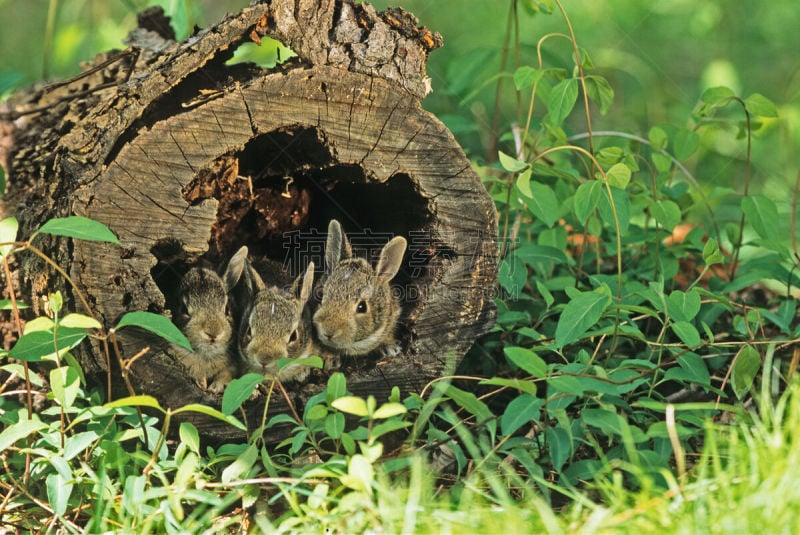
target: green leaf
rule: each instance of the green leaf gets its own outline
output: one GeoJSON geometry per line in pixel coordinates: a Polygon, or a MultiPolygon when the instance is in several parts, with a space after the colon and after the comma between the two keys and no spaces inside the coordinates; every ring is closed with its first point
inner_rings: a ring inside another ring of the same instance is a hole
{"type": "Polygon", "coordinates": [[[720,250],[717,241],[713,237],[709,237],[703,248],[703,259],[706,265],[711,265],[716,264],[724,261],[725,257],[720,250]]]}
{"type": "Polygon", "coordinates": [[[524,425],[532,421],[536,422],[539,418],[539,413],[544,401],[529,394],[523,393],[510,402],[507,406],[501,419],[501,430],[504,435],[511,435],[524,425]]]}
{"type": "Polygon", "coordinates": [[[191,451],[197,454],[200,454],[200,440],[197,428],[191,422],[181,422],[179,429],[179,435],[181,443],[185,444],[191,451]]]}
{"type": "Polygon", "coordinates": [[[686,346],[692,348],[697,346],[702,342],[698,331],[692,324],[686,321],[679,321],[672,323],[671,327],[673,331],[686,346]]]}
{"type": "Polygon", "coordinates": [[[141,406],[153,408],[163,413],[167,412],[160,406],[158,401],[153,396],[145,395],[138,395],[118,399],[104,404],[103,407],[106,408],[133,407],[141,406]]]}
{"type": "Polygon", "coordinates": [[[749,345],[745,345],[734,358],[731,376],[731,385],[737,398],[742,399],[749,391],[762,364],[760,355],[756,349],[749,345]]]}
{"type": "Polygon", "coordinates": [[[57,341],[52,330],[39,331],[35,331],[24,334],[15,344],[11,349],[9,353],[11,357],[21,360],[31,362],[39,362],[43,357],[54,354],[58,351],[62,351],[67,350],[75,346],[83,340],[86,336],[86,332],[81,329],[74,329],[63,327],[58,330],[57,341]]]}
{"type": "Polygon", "coordinates": [[[389,402],[382,405],[373,413],[372,418],[375,419],[385,419],[393,417],[399,415],[404,414],[408,411],[405,406],[399,403],[393,403],[389,402]]]}
{"type": "Polygon", "coordinates": [[[354,396],[345,396],[334,400],[331,404],[331,406],[343,412],[357,416],[364,417],[368,416],[369,412],[366,401],[362,398],[354,396]]]}
{"type": "Polygon", "coordinates": [[[507,171],[514,173],[521,171],[529,167],[528,163],[517,159],[513,157],[508,155],[501,151],[498,151],[499,160],[503,168],[507,171]]]}
{"type": "Polygon", "coordinates": [[[573,207],[576,217],[581,224],[585,223],[597,206],[600,199],[603,193],[603,186],[601,182],[596,180],[591,180],[581,184],[577,189],[574,198],[573,207]]]}
{"type": "Polygon", "coordinates": [[[676,290],[671,293],[667,299],[667,309],[670,317],[677,321],[690,321],[696,317],[700,310],[701,304],[701,297],[697,289],[693,289],[687,292],[676,290]]]}
{"type": "MultiPolygon", "coordinates": [[[[14,217],[9,217],[0,221],[0,243],[15,242],[17,237],[18,227],[18,220],[14,217]]],[[[14,245],[12,244],[0,246],[0,258],[5,256],[13,249],[14,245]]]]}
{"type": "Polygon", "coordinates": [[[347,392],[346,387],[346,378],[341,372],[333,373],[328,380],[326,392],[326,401],[329,403],[338,398],[345,396],[347,392]]]}
{"type": "Polygon", "coordinates": [[[531,350],[520,347],[504,347],[504,353],[507,359],[519,368],[532,376],[536,378],[544,378],[547,374],[547,366],[544,360],[531,350]]]}
{"type": "Polygon", "coordinates": [[[696,132],[686,129],[682,129],[675,135],[674,142],[674,156],[679,161],[683,161],[692,156],[699,146],[699,137],[696,132]]]}
{"type": "Polygon", "coordinates": [[[591,426],[601,430],[606,436],[621,436],[623,428],[625,424],[623,419],[615,412],[609,409],[588,408],[581,410],[581,419],[585,426],[591,426]]]}
{"type": "Polygon", "coordinates": [[[59,326],[80,329],[95,329],[99,330],[102,329],[102,325],[98,321],[91,317],[82,314],[74,313],[70,313],[63,317],[59,322],[59,326]]]}
{"type": "MultiPolygon", "coordinates": [[[[556,265],[569,263],[569,260],[563,250],[558,248],[544,245],[539,245],[532,243],[526,243],[513,251],[512,253],[515,258],[520,260],[526,264],[531,265],[542,263],[547,264],[551,263],[556,265]]],[[[524,268],[522,271],[526,273],[527,279],[527,272],[524,268]]]]}
{"type": "Polygon", "coordinates": [[[701,357],[694,353],[689,352],[678,357],[677,361],[680,366],[670,368],[664,375],[664,380],[672,380],[697,384],[703,386],[710,386],[710,376],[707,366],[701,357]]]}
{"type": "Polygon", "coordinates": [[[49,375],[51,386],[55,400],[64,408],[71,408],[78,394],[80,387],[80,377],[76,370],[68,366],[62,366],[51,370],[49,375]]]}
{"type": "Polygon", "coordinates": [[[555,194],[551,188],[545,184],[538,182],[529,183],[531,194],[526,200],[526,204],[534,216],[541,221],[548,227],[552,227],[559,217],[560,204],[555,194]]]}
{"type": "Polygon", "coordinates": [[[212,417],[227,423],[241,430],[246,430],[246,427],[236,418],[230,415],[226,415],[215,409],[205,405],[197,403],[189,404],[172,411],[172,414],[177,414],[187,412],[195,412],[212,417]]]}
{"type": "Polygon", "coordinates": [[[68,217],[51,219],[39,228],[34,234],[43,233],[80,239],[91,241],[97,241],[113,243],[119,243],[118,239],[104,224],[82,216],[70,216],[68,217]]]}
{"type": "Polygon", "coordinates": [[[128,326],[132,326],[141,328],[151,332],[170,342],[183,347],[187,349],[192,350],[191,344],[181,331],[166,316],[144,311],[127,312],[120,320],[116,327],[117,330],[128,326]]]}
{"type": "Polygon", "coordinates": [[[772,240],[778,237],[777,231],[781,226],[776,206],[773,201],[766,197],[761,195],[743,197],[741,206],[749,222],[760,237],[766,240],[772,240]]]}
{"type": "Polygon", "coordinates": [[[255,444],[250,444],[242,453],[238,455],[236,459],[222,471],[221,478],[222,483],[228,484],[243,477],[247,477],[249,472],[253,467],[258,459],[258,450],[255,444]]]}
{"type": "Polygon", "coordinates": [[[701,97],[701,99],[704,103],[716,106],[728,104],[726,103],[736,95],[730,88],[723,86],[717,86],[705,90],[701,97]]]}
{"type": "Polygon", "coordinates": [[[598,107],[602,115],[605,115],[613,103],[614,95],[614,90],[605,78],[597,75],[590,75],[585,77],[587,95],[598,107]]]}
{"type": "Polygon", "coordinates": [[[5,194],[6,188],[6,175],[5,170],[3,166],[0,166],[0,199],[5,194]]]}
{"type": "Polygon", "coordinates": [[[343,413],[339,412],[334,412],[327,415],[325,419],[325,431],[328,437],[335,439],[339,439],[344,431],[346,421],[343,413]]]}
{"type": "Polygon", "coordinates": [[[517,68],[513,75],[515,86],[518,91],[531,87],[542,78],[544,73],[541,69],[537,69],[529,66],[522,66],[517,68]]]}
{"type": "Polygon", "coordinates": [[[356,454],[351,457],[348,464],[348,473],[340,478],[342,484],[351,489],[358,491],[371,493],[371,486],[374,480],[374,470],[369,460],[364,456],[360,454],[356,454]]]}
{"type": "Polygon", "coordinates": [[[476,397],[473,393],[462,390],[450,384],[447,388],[445,394],[459,406],[478,418],[478,421],[484,422],[488,422],[492,421],[493,415],[485,403],[476,397]]]}
{"type": "Polygon", "coordinates": [[[652,149],[655,151],[661,151],[666,149],[668,145],[668,137],[666,133],[662,128],[654,126],[649,130],[648,135],[648,140],[650,141],[652,149]]]}
{"type": "MultiPolygon", "coordinates": [[[[630,224],[630,203],[626,191],[612,187],[611,190],[621,236],[626,234],[630,224]]],[[[600,197],[598,208],[602,221],[609,227],[613,229],[615,225],[614,214],[607,193],[600,197]]]]}
{"type": "Polygon", "coordinates": [[[49,427],[44,422],[40,421],[35,414],[34,419],[28,420],[21,420],[5,428],[0,434],[0,452],[4,452],[19,441],[27,437],[36,432],[49,427]]]}
{"type": "Polygon", "coordinates": [[[223,394],[221,409],[222,413],[226,415],[231,415],[252,395],[257,385],[261,383],[264,378],[261,374],[253,373],[249,373],[232,380],[226,387],[223,394]]]}
{"type": "Polygon", "coordinates": [[[650,204],[650,211],[656,221],[665,229],[671,231],[681,222],[681,211],[677,203],[670,200],[660,200],[650,204]]]}
{"type": "Polygon", "coordinates": [[[745,99],[745,106],[748,112],[753,116],[768,117],[775,118],[773,117],[778,117],[778,110],[774,103],[766,97],[758,93],[754,93],[745,99]]]}
{"type": "Polygon", "coordinates": [[[72,492],[74,485],[71,481],[66,479],[58,473],[51,473],[46,478],[45,483],[47,491],[47,497],[50,505],[57,516],[61,517],[66,513],[69,502],[69,498],[72,492]]]}
{"type": "Polygon", "coordinates": [[[612,301],[611,297],[607,291],[594,291],[581,293],[571,299],[564,309],[560,317],[556,329],[555,340],[557,347],[562,347],[578,340],[591,327],[595,325],[612,301]]]}
{"type": "Polygon", "coordinates": [[[551,124],[555,126],[561,125],[566,118],[571,112],[577,100],[578,94],[578,83],[576,79],[572,78],[568,78],[563,80],[554,86],[547,101],[547,106],[550,117],[551,124]]]}
{"type": "Polygon", "coordinates": [[[547,444],[551,462],[553,468],[556,472],[560,472],[565,462],[572,454],[572,445],[569,432],[561,427],[549,427],[545,429],[545,439],[547,444]]]}
{"type": "Polygon", "coordinates": [[[623,190],[626,188],[630,181],[631,177],[631,169],[623,163],[615,163],[606,173],[606,177],[609,184],[613,187],[623,190]]]}
{"type": "Polygon", "coordinates": [[[529,198],[533,196],[531,189],[530,182],[532,171],[529,167],[521,173],[518,177],[515,184],[519,192],[524,196],[529,198]]]}

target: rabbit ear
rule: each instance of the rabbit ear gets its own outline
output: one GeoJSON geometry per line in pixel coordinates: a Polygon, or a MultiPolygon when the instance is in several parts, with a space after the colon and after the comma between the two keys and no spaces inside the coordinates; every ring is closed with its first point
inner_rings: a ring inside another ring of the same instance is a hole
{"type": "Polygon", "coordinates": [[[329,224],[326,245],[325,259],[326,265],[326,271],[329,275],[337,264],[341,259],[352,257],[352,251],[349,241],[343,232],[341,225],[337,220],[332,219],[329,224]]]}
{"type": "Polygon", "coordinates": [[[406,248],[407,242],[402,236],[396,236],[385,245],[381,252],[376,269],[377,276],[387,280],[391,280],[396,275],[400,268],[406,248]]]}
{"type": "Polygon", "coordinates": [[[242,246],[231,258],[224,273],[223,277],[226,289],[229,292],[237,285],[247,265],[250,265],[247,261],[248,249],[246,246],[242,246]]]}
{"type": "Polygon", "coordinates": [[[301,303],[306,303],[310,296],[313,288],[314,274],[314,263],[310,262],[304,274],[296,278],[292,286],[291,292],[300,299],[301,303]]]}

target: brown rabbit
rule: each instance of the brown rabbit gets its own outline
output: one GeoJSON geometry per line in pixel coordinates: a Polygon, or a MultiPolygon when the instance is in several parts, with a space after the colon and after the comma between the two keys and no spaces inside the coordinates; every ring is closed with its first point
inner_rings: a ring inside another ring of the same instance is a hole
{"type": "MultiPolygon", "coordinates": [[[[245,310],[240,327],[239,350],[248,371],[275,376],[282,380],[302,380],[306,378],[310,370],[307,366],[290,364],[279,371],[277,365],[280,358],[298,359],[312,356],[315,352],[312,337],[310,315],[307,304],[313,286],[314,264],[310,263],[305,272],[294,281],[290,289],[286,290],[278,286],[266,286],[258,273],[250,266],[247,273],[248,283],[254,296],[249,307],[245,310]]],[[[270,273],[272,279],[279,278],[270,273]]]]}
{"type": "Polygon", "coordinates": [[[313,317],[313,321],[320,344],[342,355],[361,356],[394,343],[394,333],[401,308],[397,299],[392,293],[390,282],[400,268],[406,247],[406,240],[402,237],[394,237],[383,247],[375,269],[365,259],[353,257],[351,246],[338,221],[332,219],[329,224],[325,255],[326,263],[326,279],[322,283],[321,302],[313,317]]]}
{"type": "Polygon", "coordinates": [[[221,392],[232,379],[236,371],[236,364],[233,358],[231,343],[233,328],[233,320],[230,313],[229,295],[241,278],[248,252],[247,247],[241,247],[231,259],[223,275],[219,275],[213,270],[200,267],[191,268],[183,277],[180,284],[180,308],[176,318],[176,322],[192,346],[193,352],[172,343],[172,351],[186,368],[190,376],[206,388],[208,380],[212,381],[208,389],[216,393],[221,392]]]}

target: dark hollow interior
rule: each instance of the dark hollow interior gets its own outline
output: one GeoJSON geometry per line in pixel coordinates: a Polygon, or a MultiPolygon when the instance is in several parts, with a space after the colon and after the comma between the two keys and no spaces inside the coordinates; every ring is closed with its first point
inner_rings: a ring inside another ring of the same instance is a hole
{"type": "MultiPolygon", "coordinates": [[[[325,241],[329,222],[333,217],[341,223],[357,255],[376,261],[382,247],[392,236],[401,235],[407,239],[408,245],[402,268],[392,283],[401,294],[406,318],[432,280],[440,260],[452,248],[435,237],[433,228],[434,214],[428,201],[418,190],[413,177],[399,172],[384,182],[376,181],[368,170],[358,165],[337,163],[328,147],[323,133],[314,128],[285,128],[254,137],[241,151],[222,156],[197,173],[183,191],[184,199],[190,204],[214,197],[219,203],[208,251],[200,257],[190,257],[175,240],[162,240],[151,249],[158,262],[150,273],[164,294],[167,308],[174,310],[178,298],[176,289],[183,273],[194,265],[205,265],[222,270],[230,256],[242,245],[247,245],[251,256],[256,258],[265,257],[282,263],[291,276],[296,276],[313,260],[318,276],[323,272],[325,241]]],[[[396,334],[405,347],[410,335],[402,326],[396,334]]]]}

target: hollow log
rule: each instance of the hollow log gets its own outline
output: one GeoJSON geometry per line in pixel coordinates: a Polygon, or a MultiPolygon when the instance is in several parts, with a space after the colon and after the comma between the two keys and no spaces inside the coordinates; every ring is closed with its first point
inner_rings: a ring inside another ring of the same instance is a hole
{"type": "MultiPolygon", "coordinates": [[[[419,26],[414,16],[395,8],[379,14],[370,5],[344,0],[275,0],[254,5],[181,42],[174,41],[167,20],[157,8],[142,14],[125,50],[106,53],[89,63],[79,77],[19,92],[4,108],[0,160],[9,172],[5,211],[13,204],[24,237],[51,217],[82,215],[104,223],[120,238],[117,244],[38,236],[35,242],[70,274],[74,288],[34,257],[21,258],[23,293],[36,307],[41,296],[57,289],[65,293],[69,310],[90,313],[111,328],[126,311],[146,310],[171,316],[176,306],[175,288],[182,272],[202,262],[222,263],[242,244],[255,256],[280,261],[296,274],[311,260],[323,266],[324,232],[331,217],[341,221],[356,250],[373,255],[393,234],[405,236],[409,245],[401,270],[394,281],[403,309],[398,332],[399,350],[342,362],[350,392],[385,399],[395,385],[406,395],[453,370],[475,339],[494,325],[493,289],[496,272],[496,218],[493,203],[451,133],[419,103],[431,88],[424,69],[428,52],[441,45],[441,37],[419,26]],[[250,64],[227,64],[237,45],[268,35],[291,47],[299,57],[269,70],[250,64]],[[76,290],[87,298],[88,311],[77,298],[76,290]]],[[[146,351],[130,367],[135,391],[155,396],[165,408],[200,402],[218,407],[221,399],[198,386],[169,354],[164,342],[142,331],[124,329],[117,333],[125,359],[146,351]]],[[[301,412],[304,401],[324,388],[328,371],[317,370],[302,384],[285,384],[289,399],[273,394],[268,413],[289,412],[289,401],[301,412]]],[[[88,342],[77,353],[88,377],[105,386],[110,360],[102,343],[88,342]]],[[[240,438],[240,431],[204,416],[192,420],[206,437],[221,440],[240,438]]],[[[261,395],[243,406],[248,423],[260,422],[266,399],[261,395]]],[[[126,394],[118,373],[112,373],[112,397],[126,394]]],[[[286,430],[270,430],[270,442],[285,438],[286,430]]]]}

